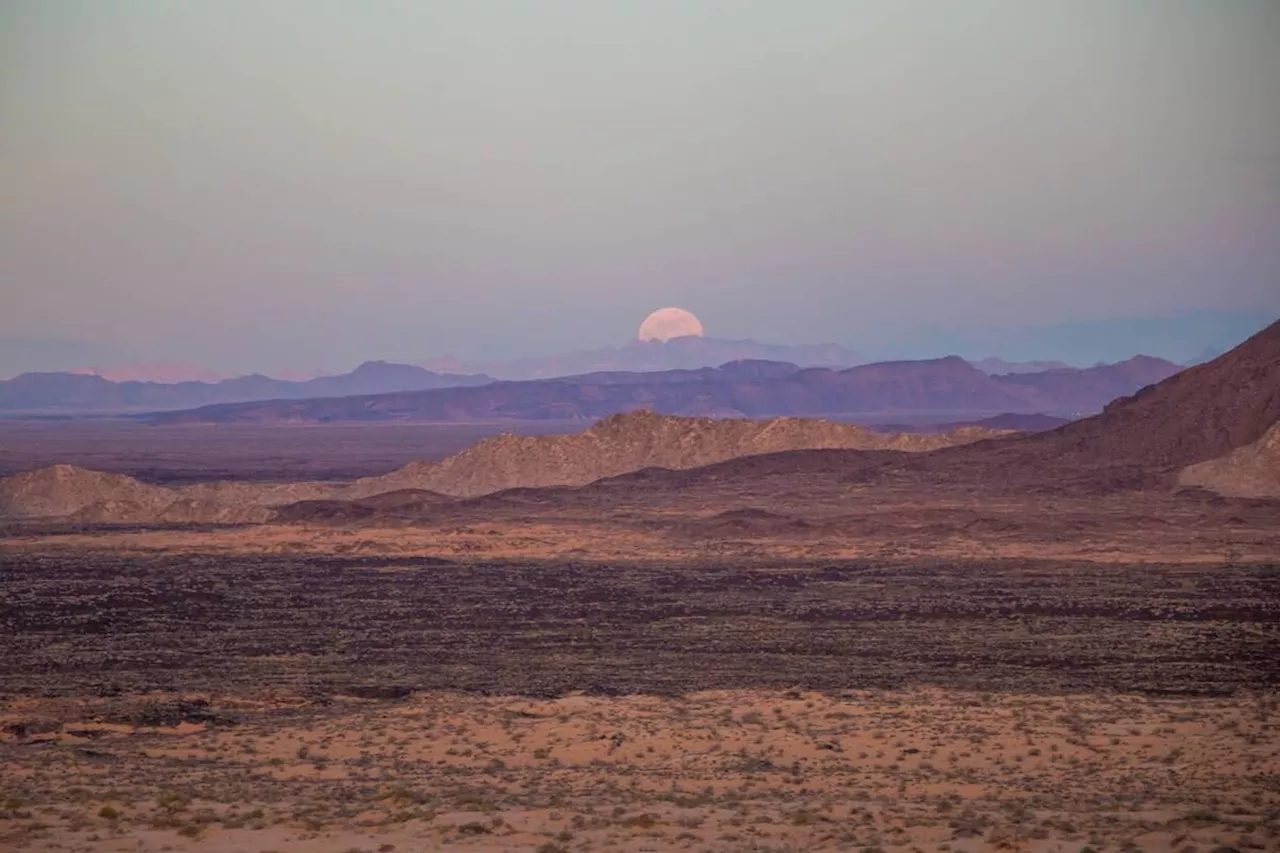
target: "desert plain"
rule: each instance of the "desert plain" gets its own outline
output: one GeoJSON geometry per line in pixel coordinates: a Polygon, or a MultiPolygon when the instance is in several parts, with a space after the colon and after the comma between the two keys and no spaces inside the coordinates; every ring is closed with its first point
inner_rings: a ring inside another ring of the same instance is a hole
{"type": "MultiPolygon", "coordinates": [[[[636,415],[566,436],[459,441],[455,427],[437,427],[434,461],[377,467],[354,427],[308,428],[326,448],[315,467],[228,478],[248,463],[235,442],[207,443],[198,462],[150,467],[140,444],[179,449],[192,426],[111,427],[112,443],[97,445],[99,475],[69,465],[8,478],[0,551],[0,849],[32,851],[727,851],[1280,851],[1280,493],[1269,494],[1280,393],[1280,329],[1273,327],[1232,353],[1111,405],[1102,414],[1047,432],[895,440],[783,423],[769,435],[808,436],[797,449],[758,445],[757,427],[636,415]],[[241,484],[186,493],[202,467],[241,484]],[[394,487],[379,492],[362,479],[382,473],[394,487]]],[[[47,444],[26,438],[31,464],[8,459],[16,472],[47,464],[47,444]]],[[[287,442],[293,458],[309,458],[301,441],[287,442]]]]}

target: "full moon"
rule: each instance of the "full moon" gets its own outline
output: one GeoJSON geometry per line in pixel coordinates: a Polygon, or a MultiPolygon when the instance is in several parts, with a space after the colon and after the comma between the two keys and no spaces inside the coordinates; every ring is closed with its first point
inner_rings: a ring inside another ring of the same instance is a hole
{"type": "Polygon", "coordinates": [[[640,341],[658,341],[665,342],[675,338],[690,336],[704,336],[704,329],[700,321],[691,312],[675,307],[666,307],[653,312],[640,325],[638,336],[640,341]]]}

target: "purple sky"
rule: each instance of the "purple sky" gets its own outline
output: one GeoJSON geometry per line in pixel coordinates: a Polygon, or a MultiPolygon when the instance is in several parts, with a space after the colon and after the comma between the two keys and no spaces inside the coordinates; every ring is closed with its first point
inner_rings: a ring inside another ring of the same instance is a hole
{"type": "Polygon", "coordinates": [[[651,309],[676,304],[696,312],[711,335],[786,343],[832,341],[865,351],[889,350],[905,341],[979,334],[984,324],[1013,329],[1120,316],[1164,316],[1209,311],[1280,315],[1280,5],[1272,0],[800,0],[791,4],[696,0],[403,2],[90,0],[7,0],[0,9],[0,339],[61,339],[142,360],[182,360],[225,370],[345,368],[368,357],[412,361],[449,353],[477,360],[622,343],[651,309]]]}

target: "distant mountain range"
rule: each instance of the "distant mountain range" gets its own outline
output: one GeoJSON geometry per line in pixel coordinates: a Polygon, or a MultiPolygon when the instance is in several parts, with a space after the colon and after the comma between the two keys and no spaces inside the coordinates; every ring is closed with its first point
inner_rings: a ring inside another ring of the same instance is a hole
{"type": "Polygon", "coordinates": [[[751,340],[731,340],[706,337],[687,336],[666,341],[634,341],[624,346],[580,351],[537,358],[524,358],[508,361],[468,364],[449,357],[421,362],[422,366],[435,371],[461,374],[480,373],[502,380],[542,379],[597,372],[648,372],[709,367],[733,361],[748,360],[787,362],[804,367],[844,368],[863,363],[866,359],[856,352],[834,344],[804,345],[796,346],[764,344],[751,340]]]}
{"type": "MultiPolygon", "coordinates": [[[[874,361],[930,358],[957,353],[987,373],[1010,373],[1119,361],[1143,352],[1185,365],[1204,362],[1222,353],[1274,321],[1274,312],[1193,311],[1169,316],[1098,318],[1047,325],[1009,324],[961,325],[920,328],[864,328],[854,334],[858,352],[836,344],[792,347],[714,338],[677,339],[664,346],[635,341],[626,345],[534,358],[470,363],[447,357],[423,361],[416,337],[409,346],[363,350],[400,363],[414,363],[440,374],[484,374],[500,379],[513,380],[617,370],[646,371],[713,366],[737,359],[784,361],[806,366],[847,367],[874,361]]],[[[199,356],[184,350],[163,352],[126,343],[116,344],[56,338],[0,337],[0,379],[32,372],[72,371],[98,374],[108,379],[162,382],[197,381],[213,382],[234,375],[228,364],[244,364],[254,351],[247,347],[216,356],[220,364],[186,364],[199,356]]],[[[313,343],[308,350],[289,350],[290,370],[283,373],[249,362],[271,376],[298,381],[332,373],[333,350],[313,343]]],[[[361,351],[363,344],[348,342],[347,350],[361,351]]],[[[368,347],[379,347],[381,342],[370,340],[368,347]]]]}
{"type": "MultiPolygon", "coordinates": [[[[544,357],[480,363],[467,363],[448,357],[423,361],[422,366],[441,373],[466,374],[480,373],[502,380],[520,380],[562,377],[592,373],[649,372],[706,368],[734,361],[772,361],[807,367],[847,368],[867,363],[868,359],[857,352],[834,344],[796,346],[763,344],[752,340],[731,340],[691,336],[667,341],[635,341],[623,347],[588,350],[544,357]]],[[[1040,361],[1018,362],[989,357],[970,363],[987,374],[1025,373],[1072,367],[1062,361],[1040,361]]]]}
{"type": "MultiPolygon", "coordinates": [[[[1207,363],[1190,367],[1151,387],[1111,402],[1097,415],[1007,443],[949,450],[924,463],[907,462],[890,475],[895,480],[915,474],[932,484],[988,482],[1007,489],[1027,484],[1039,490],[1086,488],[1092,491],[1149,487],[1197,487],[1227,495],[1280,498],[1280,322],[1274,323],[1232,350],[1207,363]]],[[[840,461],[823,460],[830,470],[839,470],[840,461]]]]}
{"type": "MultiPolygon", "coordinates": [[[[0,383],[0,413],[47,414],[92,414],[181,410],[214,404],[367,395],[483,385],[497,378],[558,378],[592,385],[663,383],[703,380],[779,378],[813,366],[839,370],[858,363],[858,354],[834,345],[776,346],[753,342],[690,337],[665,342],[638,342],[629,346],[487,365],[464,365],[447,359],[420,366],[371,361],[344,375],[276,379],[261,374],[224,378],[206,372],[202,378],[178,380],[182,376],[201,375],[198,368],[182,365],[137,365],[111,370],[81,369],[71,371],[25,373],[0,383]],[[481,367],[491,368],[493,372],[475,372],[481,367]],[[790,360],[775,357],[779,354],[793,356],[790,360]]],[[[1017,363],[990,358],[974,363],[981,372],[994,375],[1036,373],[1071,368],[1058,362],[1017,363]]]]}
{"type": "Polygon", "coordinates": [[[250,422],[435,421],[593,419],[638,409],[648,409],[666,414],[726,417],[917,415],[921,414],[1028,413],[1079,415],[1098,411],[1110,401],[1175,374],[1179,365],[1142,355],[1118,364],[1083,369],[1065,368],[1032,373],[989,376],[955,355],[942,359],[878,363],[839,370],[757,360],[730,362],[718,368],[647,373],[607,372],[555,379],[491,383],[478,386],[324,399],[282,400],[209,406],[152,416],[155,422],[250,422]]]}
{"type": "MultiPolygon", "coordinates": [[[[0,519],[63,519],[79,524],[251,523],[271,520],[316,523],[423,521],[449,506],[474,512],[518,501],[522,518],[579,506],[597,514],[606,508],[662,507],[672,499],[701,501],[725,493],[784,495],[812,506],[838,505],[852,488],[914,485],[968,497],[979,491],[1016,495],[1070,492],[1093,495],[1140,489],[1198,489],[1230,496],[1274,500],[1280,492],[1280,322],[1224,355],[1109,403],[1101,414],[1031,435],[1010,435],[972,427],[947,436],[887,436],[849,425],[811,421],[734,422],[674,418],[638,413],[610,418],[577,435],[527,438],[508,435],[489,439],[444,461],[411,464],[391,473],[344,484],[309,482],[263,484],[216,482],[169,489],[120,475],[57,465],[0,479],[0,519]],[[515,487],[524,489],[488,499],[454,500],[515,487]],[[539,490],[539,486],[584,485],[576,489],[539,490]]],[[[956,357],[926,362],[884,364],[842,372],[798,370],[781,380],[823,373],[844,376],[865,389],[905,370],[924,388],[926,375],[985,376],[956,357]]],[[[1171,364],[1154,359],[1134,359],[1121,364],[1075,372],[1082,376],[1130,378],[1171,364]]],[[[477,393],[483,388],[420,392],[416,398],[477,393]]],[[[735,521],[771,520],[764,510],[742,510],[735,521]]],[[[555,382],[497,383],[486,388],[547,386],[555,382]]],[[[978,518],[968,516],[965,529],[984,534],[978,518]]],[[[574,387],[636,389],[637,384],[584,385],[574,387]]],[[[694,380],[668,383],[671,389],[702,383],[694,380]]],[[[1203,507],[1192,501],[1186,511],[1195,514],[1203,507]]],[[[767,387],[779,378],[751,380],[767,387]]]]}
{"type": "Polygon", "coordinates": [[[383,362],[366,362],[349,373],[301,381],[275,379],[256,374],[213,382],[193,381],[170,383],[131,381],[115,382],[97,375],[71,372],[47,373],[26,373],[0,383],[0,412],[46,413],[53,412],[76,413],[146,411],[191,408],[209,404],[274,399],[299,399],[422,390],[484,384],[493,380],[488,376],[439,374],[421,367],[383,362]]]}
{"type": "MultiPolygon", "coordinates": [[[[596,513],[611,505],[644,506],[651,512],[668,512],[673,505],[710,505],[720,496],[735,495],[738,500],[767,500],[771,496],[795,496],[795,507],[836,505],[852,488],[873,490],[885,485],[898,492],[917,490],[974,501],[977,495],[1096,496],[1143,489],[1155,494],[1184,488],[1273,502],[1280,497],[1280,322],[1276,322],[1225,354],[1109,403],[1101,413],[1041,432],[947,448],[924,454],[887,454],[854,450],[800,450],[738,458],[689,471],[643,471],[556,493],[546,491],[524,496],[526,508],[555,500],[556,513],[585,507],[596,513]]],[[[1147,523],[1178,524],[1178,517],[1163,516],[1147,523]]],[[[1201,511],[1194,499],[1185,503],[1189,517],[1201,511]]],[[[1074,521],[1067,536],[1084,535],[1074,521]]]]}

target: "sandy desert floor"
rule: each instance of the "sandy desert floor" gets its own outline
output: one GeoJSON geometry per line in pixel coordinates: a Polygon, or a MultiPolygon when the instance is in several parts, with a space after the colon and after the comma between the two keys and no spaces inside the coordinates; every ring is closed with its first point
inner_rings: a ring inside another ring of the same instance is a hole
{"type": "MultiPolygon", "coordinates": [[[[808,559],[716,554],[641,562],[493,557],[430,544],[430,530],[312,531],[267,527],[214,531],[126,531],[9,537],[0,549],[0,686],[0,850],[476,851],[1169,850],[1181,853],[1280,850],[1280,575],[1269,561],[1169,561],[888,556],[808,559]]],[[[458,537],[493,537],[485,527],[458,537]]]]}
{"type": "Polygon", "coordinates": [[[483,851],[658,850],[795,851],[818,850],[1032,851],[1129,850],[1280,850],[1280,705],[1273,694],[1244,694],[1226,698],[1154,698],[1120,694],[1056,695],[905,689],[821,693],[797,690],[700,692],[678,697],[572,695],[543,700],[434,692],[389,699],[161,695],[63,700],[12,700],[5,704],[4,779],[0,786],[0,844],[15,850],[394,851],[453,849],[483,851]]]}
{"type": "Polygon", "coordinates": [[[517,492],[467,502],[403,524],[145,528],[12,525],[0,530],[0,850],[390,853],[394,851],[1038,851],[1280,852],[1280,504],[1183,493],[969,495],[964,490],[862,485],[814,476],[642,487],[626,480],[602,489],[517,492]]]}

